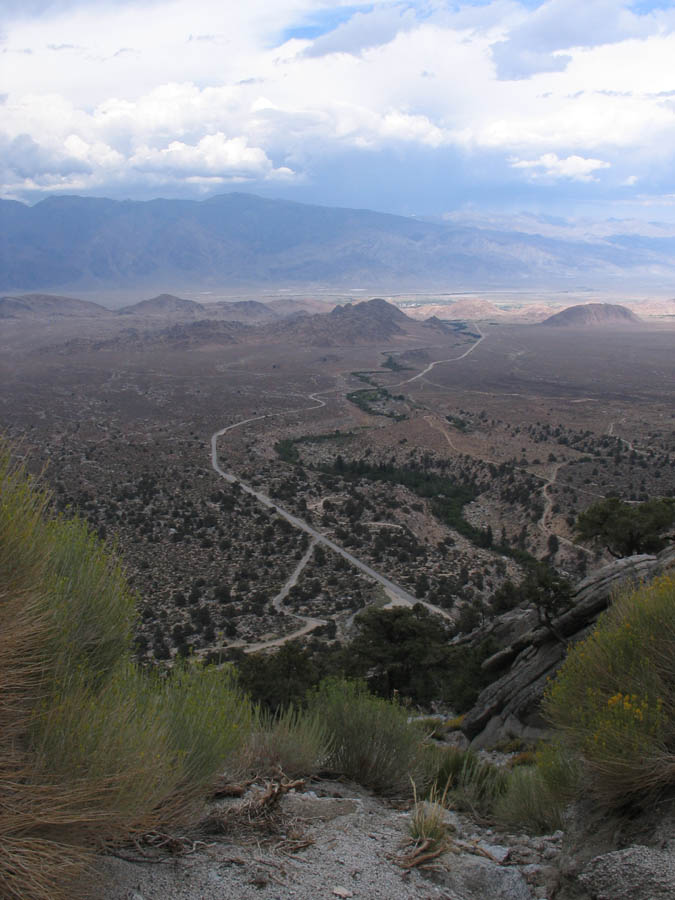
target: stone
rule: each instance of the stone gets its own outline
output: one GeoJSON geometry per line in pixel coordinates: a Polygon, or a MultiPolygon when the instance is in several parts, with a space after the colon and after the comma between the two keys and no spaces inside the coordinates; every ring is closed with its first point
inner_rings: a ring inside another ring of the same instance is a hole
{"type": "Polygon", "coordinates": [[[444,856],[444,865],[435,870],[419,870],[436,883],[449,890],[454,900],[519,900],[531,900],[532,895],[527,883],[520,872],[516,867],[503,867],[485,858],[468,854],[444,856]]]}
{"type": "Polygon", "coordinates": [[[639,845],[635,845],[626,849],[614,851],[596,857],[589,862],[579,876],[579,881],[595,900],[673,900],[675,896],[675,856],[672,852],[639,845]]]}
{"type": "Polygon", "coordinates": [[[501,864],[505,862],[510,857],[510,848],[498,845],[490,844],[484,841],[479,841],[478,846],[492,857],[492,859],[501,864]]]}

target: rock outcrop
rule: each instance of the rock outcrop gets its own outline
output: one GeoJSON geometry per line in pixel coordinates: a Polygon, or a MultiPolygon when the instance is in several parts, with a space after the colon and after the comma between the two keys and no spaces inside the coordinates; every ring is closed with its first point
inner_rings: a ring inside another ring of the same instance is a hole
{"type": "Polygon", "coordinates": [[[614,590],[629,584],[651,579],[675,565],[675,546],[670,546],[657,555],[641,555],[620,559],[595,572],[579,584],[573,596],[573,607],[553,622],[555,630],[567,640],[563,645],[547,627],[537,627],[522,634],[483,663],[484,668],[497,673],[505,669],[505,673],[482,691],[473,707],[465,717],[462,728],[474,747],[487,747],[512,738],[537,739],[545,733],[546,726],[539,711],[540,702],[548,678],[554,674],[564,658],[567,647],[585,636],[609,603],[614,590]]]}

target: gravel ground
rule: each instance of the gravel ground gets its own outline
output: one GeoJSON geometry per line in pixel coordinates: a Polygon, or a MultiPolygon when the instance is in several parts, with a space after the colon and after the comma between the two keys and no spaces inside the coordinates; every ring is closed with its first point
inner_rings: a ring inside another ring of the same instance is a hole
{"type": "Polygon", "coordinates": [[[368,898],[374,900],[390,900],[452,898],[446,889],[430,882],[419,870],[406,871],[392,859],[405,852],[409,814],[392,808],[356,787],[324,782],[313,786],[315,790],[287,795],[281,803],[281,813],[271,834],[267,827],[237,828],[236,838],[225,833],[221,838],[202,837],[208,845],[191,854],[174,857],[155,857],[153,861],[131,862],[111,856],[102,860],[96,885],[87,895],[87,900],[223,900],[227,898],[265,900],[319,900],[323,898],[368,898]],[[289,853],[292,842],[312,841],[306,848],[289,853]]]}

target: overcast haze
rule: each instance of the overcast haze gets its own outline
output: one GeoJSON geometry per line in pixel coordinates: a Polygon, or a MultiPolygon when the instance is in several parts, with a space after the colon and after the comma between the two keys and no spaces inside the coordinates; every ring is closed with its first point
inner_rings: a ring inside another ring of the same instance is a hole
{"type": "Polygon", "coordinates": [[[201,198],[233,189],[318,203],[360,206],[408,214],[502,214],[522,211],[571,217],[675,220],[675,6],[671,3],[572,0],[467,2],[328,4],[312,0],[177,0],[121,0],[117,2],[2,0],[0,27],[0,174],[3,197],[33,202],[52,193],[71,193],[143,199],[159,196],[201,198]]]}

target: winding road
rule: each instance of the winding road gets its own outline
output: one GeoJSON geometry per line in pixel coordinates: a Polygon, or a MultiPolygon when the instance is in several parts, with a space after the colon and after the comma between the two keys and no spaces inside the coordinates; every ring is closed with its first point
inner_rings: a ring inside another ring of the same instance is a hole
{"type": "MultiPolygon", "coordinates": [[[[265,507],[276,513],[294,527],[308,534],[312,540],[310,547],[282,589],[272,601],[278,611],[302,620],[305,624],[296,632],[273,640],[245,646],[247,653],[276,646],[308,633],[319,626],[325,624],[325,620],[299,616],[288,612],[283,607],[282,602],[299,577],[311,557],[314,545],[321,544],[343,558],[373,581],[381,585],[389,599],[389,606],[413,606],[419,602],[430,611],[452,622],[454,617],[445,610],[427,602],[419,600],[401,586],[377,571],[305,521],[282,507],[266,494],[256,489],[232,472],[225,469],[220,465],[218,451],[218,439],[234,429],[273,417],[317,409],[326,405],[320,394],[334,393],[335,388],[307,395],[314,405],[248,418],[224,427],[211,435],[211,466],[217,474],[231,484],[236,484],[265,507]]],[[[238,643],[230,646],[242,646],[238,643]]]]}
{"type": "Polygon", "coordinates": [[[439,360],[430,363],[426,368],[410,378],[400,382],[392,386],[398,387],[415,381],[422,378],[431,371],[435,366],[447,363],[460,361],[465,358],[476,349],[486,336],[477,325],[474,321],[473,326],[481,337],[464,352],[459,356],[447,359],[439,360]]]}
{"type": "Polygon", "coordinates": [[[312,541],[293,572],[280,591],[272,600],[272,605],[277,612],[295,619],[304,623],[301,627],[291,633],[270,640],[247,644],[242,641],[237,641],[230,644],[229,648],[240,647],[248,654],[281,646],[288,642],[307,635],[320,626],[327,624],[328,620],[305,616],[291,612],[283,608],[283,602],[297,582],[302,572],[313,554],[316,542],[312,541]]]}
{"type": "MultiPolygon", "coordinates": [[[[307,394],[313,405],[294,408],[248,418],[223,427],[211,435],[211,465],[215,473],[231,484],[237,484],[239,488],[285,520],[295,528],[309,535],[311,543],[300,561],[277,595],[272,599],[272,605],[278,613],[291,616],[304,624],[296,631],[278,638],[246,645],[238,641],[228,646],[242,646],[246,654],[280,646],[289,641],[305,635],[325,624],[326,620],[296,614],[285,609],[283,603],[290,591],[297,583],[302,572],[312,557],[315,546],[321,544],[341,557],[373,581],[381,585],[389,599],[388,606],[412,606],[419,602],[430,611],[452,622],[454,617],[446,611],[432,604],[417,599],[400,585],[383,575],[302,519],[279,505],[265,493],[256,489],[232,472],[220,466],[217,440],[232,430],[271,418],[322,408],[327,404],[319,395],[337,392],[337,388],[307,394]]],[[[417,374],[395,386],[409,384],[424,377],[438,365],[460,361],[474,351],[487,335],[474,322],[474,327],[481,337],[459,356],[432,362],[417,374]]],[[[551,476],[535,476],[546,482],[542,491],[547,504],[539,523],[540,530],[548,534],[554,533],[548,524],[554,500],[548,495],[548,488],[555,482],[562,462],[555,466],[551,476]]],[[[431,425],[443,433],[449,445],[457,452],[446,430],[434,421],[432,416],[427,416],[431,425]]],[[[579,549],[590,552],[562,536],[558,536],[561,541],[579,549]]]]}

